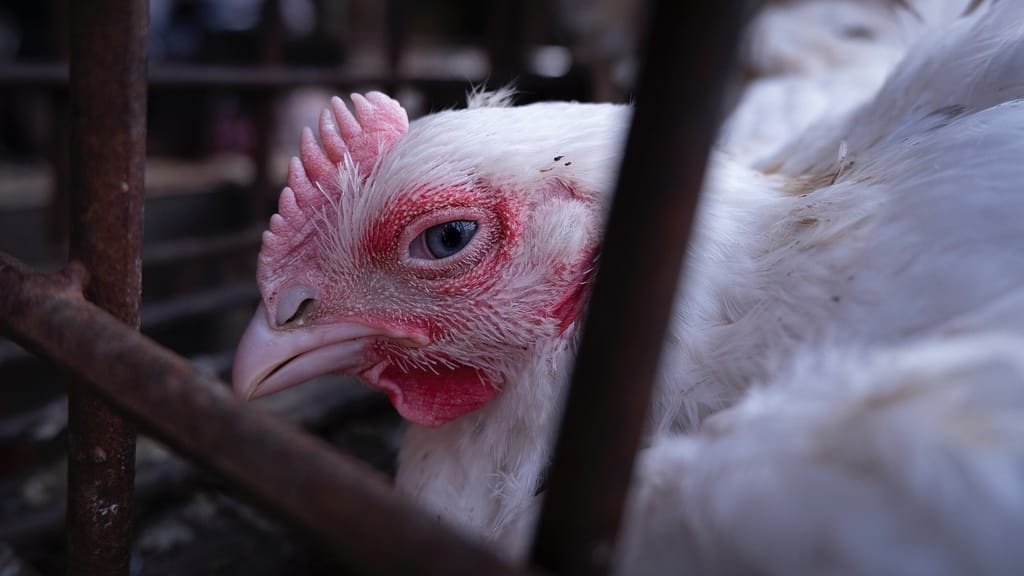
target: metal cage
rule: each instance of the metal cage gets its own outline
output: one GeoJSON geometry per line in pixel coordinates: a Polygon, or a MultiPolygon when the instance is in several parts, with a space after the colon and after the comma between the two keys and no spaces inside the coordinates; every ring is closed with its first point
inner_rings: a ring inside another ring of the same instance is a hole
{"type": "MultiPolygon", "coordinates": [[[[72,1],[63,19],[69,30],[68,64],[20,64],[0,69],[3,90],[41,89],[55,96],[55,110],[70,109],[68,164],[58,161],[55,219],[70,213],[66,232],[69,263],[56,273],[36,273],[7,254],[0,254],[0,329],[15,342],[73,375],[69,401],[67,535],[69,574],[129,574],[136,426],[248,494],[257,504],[316,540],[344,566],[358,573],[405,574],[604,574],[610,569],[615,539],[660,348],[740,29],[740,1],[687,4],[663,0],[651,3],[645,58],[636,92],[636,110],[617,190],[612,211],[530,567],[513,565],[439,524],[390,491],[385,480],[363,463],[277,419],[249,408],[231,396],[228,387],[139,332],[147,93],[163,90],[235,90],[249,93],[262,111],[250,224],[264,221],[273,182],[265,167],[272,94],[297,84],[323,84],[336,87],[405,85],[465,87],[465,80],[446,77],[402,77],[396,69],[405,45],[402,2],[390,1],[385,40],[390,69],[367,77],[326,69],[289,69],[280,63],[281,34],[276,1],[267,2],[263,67],[147,67],[149,15],[146,0],[72,1]]],[[[492,78],[499,82],[522,73],[523,54],[522,3],[495,0],[490,8],[497,23],[491,48],[492,78]]],[[[148,263],[196,258],[253,258],[259,230],[244,227],[230,234],[155,247],[147,256],[148,263]]],[[[157,325],[236,303],[254,303],[259,294],[244,282],[183,302],[170,302],[140,317],[143,324],[157,325]]]]}

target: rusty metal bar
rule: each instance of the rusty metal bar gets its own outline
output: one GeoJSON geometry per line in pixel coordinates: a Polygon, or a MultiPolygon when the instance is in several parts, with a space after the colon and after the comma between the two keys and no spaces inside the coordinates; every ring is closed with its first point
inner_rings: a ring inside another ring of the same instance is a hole
{"type": "MultiPolygon", "coordinates": [[[[71,2],[70,99],[71,115],[71,184],[70,257],[86,265],[92,278],[87,297],[131,328],[138,329],[141,281],[142,200],[144,181],[147,89],[146,79],[149,19],[148,2],[137,0],[98,0],[94,2],[71,2]]],[[[70,386],[68,409],[68,570],[70,574],[128,574],[131,549],[131,530],[136,428],[77,381],[70,386]]],[[[75,324],[66,324],[69,331],[80,328],[75,324]]]]}
{"type": "Polygon", "coordinates": [[[741,22],[740,0],[695,3],[656,0],[651,16],[645,64],[637,92],[637,104],[610,216],[589,315],[584,330],[533,552],[536,564],[560,575],[601,575],[609,571],[634,457],[644,429],[647,408],[708,156],[718,122],[725,85],[730,74],[741,22]]]}
{"type": "MultiPolygon", "coordinates": [[[[5,542],[15,546],[32,545],[38,546],[41,542],[58,544],[65,532],[66,507],[62,501],[57,500],[25,511],[14,521],[9,517],[0,522],[0,542],[5,542]]],[[[158,500],[172,499],[196,485],[202,479],[202,475],[190,464],[178,459],[170,459],[165,465],[140,467],[136,480],[136,489],[134,497],[136,508],[154,504],[158,500]]]]}
{"type": "Polygon", "coordinates": [[[244,404],[232,396],[228,385],[201,375],[189,362],[156,344],[82,298],[80,291],[87,274],[77,263],[54,275],[31,274],[10,257],[0,252],[0,329],[24,347],[84,377],[99,395],[136,420],[146,430],[189,459],[216,472],[321,543],[349,568],[375,574],[418,575],[503,575],[526,574],[451,531],[391,491],[383,477],[358,460],[343,455],[321,441],[244,404]]]}
{"type": "MultiPolygon", "coordinates": [[[[241,90],[288,89],[300,85],[322,85],[343,88],[357,88],[395,84],[438,87],[464,86],[470,83],[480,82],[484,78],[468,78],[464,76],[437,74],[415,74],[398,76],[386,73],[367,74],[346,72],[341,70],[324,68],[244,67],[208,65],[163,65],[150,70],[149,79],[151,88],[196,89],[215,87],[241,90]]],[[[26,87],[45,87],[58,88],[68,84],[67,67],[59,64],[24,64],[0,65],[0,86],[7,88],[26,87]]]]}
{"type": "MultiPolygon", "coordinates": [[[[141,310],[141,328],[145,333],[166,328],[186,321],[212,315],[236,307],[253,307],[258,301],[260,296],[258,288],[253,282],[246,282],[226,285],[197,292],[163,301],[148,304],[141,310]]],[[[9,363],[30,359],[32,355],[11,343],[0,339],[0,368],[9,363]]]]}
{"type": "MultiPolygon", "coordinates": [[[[285,402],[277,401],[255,407],[293,425],[316,432],[328,429],[364,407],[367,401],[386,404],[386,399],[377,396],[366,386],[353,386],[341,391],[334,386],[314,385],[285,402]]],[[[196,467],[176,456],[165,456],[158,459],[143,459],[137,466],[134,501],[136,515],[180,497],[201,485],[224,488],[224,482],[200,471],[196,467]]],[[[27,545],[58,544],[63,537],[66,506],[63,499],[55,498],[49,502],[13,513],[0,507],[0,541],[17,547],[27,545]]],[[[66,398],[58,398],[43,406],[22,414],[0,420],[0,443],[23,442],[37,442],[35,435],[40,427],[55,426],[53,412],[66,410],[66,398]]],[[[234,350],[188,359],[202,373],[210,375],[230,372],[234,350]]]]}

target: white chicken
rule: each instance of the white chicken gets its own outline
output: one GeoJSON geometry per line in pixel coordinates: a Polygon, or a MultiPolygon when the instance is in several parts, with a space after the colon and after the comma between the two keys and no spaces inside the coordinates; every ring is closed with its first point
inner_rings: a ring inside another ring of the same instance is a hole
{"type": "MultiPolygon", "coordinates": [[[[714,573],[813,574],[1016,574],[1024,560],[1024,379],[1024,3],[1003,0],[984,3],[942,2],[920,5],[902,29],[917,40],[904,57],[895,23],[876,29],[879,44],[834,66],[810,66],[756,87],[739,104],[712,161],[651,409],[649,437],[635,473],[618,566],[622,574],[714,573]],[[800,113],[782,96],[786,82],[797,97],[822,98],[846,88],[836,111],[820,105],[800,113]],[[779,121],[767,131],[745,125],[766,112],[779,121]],[[836,85],[814,80],[826,68],[836,85]],[[762,159],[755,150],[778,147],[762,159]]],[[[528,542],[555,430],[630,109],[624,106],[562,103],[509,107],[500,95],[477,95],[467,110],[441,112],[408,124],[402,107],[382,94],[354,95],[355,115],[338,99],[321,116],[322,149],[308,130],[260,252],[259,279],[263,300],[239,347],[233,380],[242,397],[266,395],[326,372],[354,374],[388,394],[398,411],[412,423],[400,452],[397,488],[449,523],[518,558],[528,542]]],[[[882,1],[848,13],[877,23],[882,1]]]]}

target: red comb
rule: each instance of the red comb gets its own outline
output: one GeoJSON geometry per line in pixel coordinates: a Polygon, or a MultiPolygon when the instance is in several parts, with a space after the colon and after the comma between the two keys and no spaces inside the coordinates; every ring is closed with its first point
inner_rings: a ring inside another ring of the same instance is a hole
{"type": "MultiPolygon", "coordinates": [[[[288,172],[288,186],[283,189],[279,198],[278,213],[271,218],[269,229],[263,236],[261,263],[279,262],[302,243],[316,228],[315,220],[325,203],[336,203],[342,193],[342,179],[346,176],[365,179],[380,161],[408,131],[408,121],[406,112],[397,101],[379,92],[371,92],[366,95],[352,94],[354,115],[339,97],[334,97],[320,115],[319,130],[323,148],[317,141],[312,131],[307,127],[302,132],[299,158],[292,158],[288,172]]],[[[261,269],[260,283],[270,271],[261,269]]]]}

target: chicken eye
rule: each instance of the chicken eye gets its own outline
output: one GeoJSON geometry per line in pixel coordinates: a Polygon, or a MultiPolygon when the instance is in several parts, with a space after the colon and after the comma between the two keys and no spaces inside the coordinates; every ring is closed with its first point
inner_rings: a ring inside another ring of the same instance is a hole
{"type": "Polygon", "coordinates": [[[427,229],[413,240],[410,246],[410,256],[423,259],[441,259],[449,257],[457,253],[466,247],[476,233],[478,226],[477,221],[457,220],[440,224],[427,229]]]}

